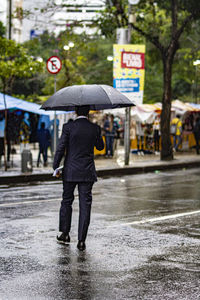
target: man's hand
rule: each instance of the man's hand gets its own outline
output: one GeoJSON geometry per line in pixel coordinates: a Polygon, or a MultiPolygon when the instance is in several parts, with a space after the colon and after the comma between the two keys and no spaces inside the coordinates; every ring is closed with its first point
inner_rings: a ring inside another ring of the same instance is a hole
{"type": "Polygon", "coordinates": [[[59,178],[61,174],[59,170],[55,176],[57,178],[59,178]]]}

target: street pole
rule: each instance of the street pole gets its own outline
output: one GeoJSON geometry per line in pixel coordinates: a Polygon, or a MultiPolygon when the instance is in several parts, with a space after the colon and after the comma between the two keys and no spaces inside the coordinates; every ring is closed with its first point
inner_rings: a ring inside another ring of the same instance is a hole
{"type": "Polygon", "coordinates": [[[12,38],[12,0],[8,0],[9,2],[8,6],[9,8],[8,23],[8,39],[11,40],[12,38]]]}
{"type": "MultiPolygon", "coordinates": [[[[129,107],[125,109],[125,130],[124,137],[125,153],[124,162],[125,160],[125,165],[129,165],[130,151],[130,116],[131,108],[129,107]]],[[[130,44],[131,38],[131,25],[129,21],[128,27],[127,40],[127,44],[130,44]]],[[[131,12],[131,6],[129,2],[129,4],[128,13],[130,18],[131,12]]]]}
{"type": "MultiPolygon", "coordinates": [[[[130,108],[126,108],[125,111],[124,131],[124,161],[125,165],[129,165],[130,144],[130,108]]],[[[117,31],[117,44],[128,44],[130,41],[130,37],[129,28],[118,28],[117,31]]]]}
{"type": "MultiPolygon", "coordinates": [[[[56,121],[56,111],[54,111],[54,130],[53,145],[53,157],[54,157],[56,150],[57,142],[56,144],[57,138],[57,130],[56,126],[57,128],[56,121]]],[[[54,81],[54,93],[56,93],[56,76],[55,74],[54,81]]]]}

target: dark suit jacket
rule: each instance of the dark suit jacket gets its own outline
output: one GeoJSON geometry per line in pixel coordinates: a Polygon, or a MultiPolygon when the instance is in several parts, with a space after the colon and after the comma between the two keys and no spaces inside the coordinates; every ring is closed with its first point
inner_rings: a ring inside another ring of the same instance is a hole
{"type": "Polygon", "coordinates": [[[99,126],[90,122],[87,118],[79,118],[72,122],[63,125],[62,133],[55,155],[54,159],[53,168],[55,169],[59,166],[60,162],[66,151],[63,174],[63,181],[79,182],[92,181],[92,182],[97,181],[97,179],[94,161],[94,145],[99,150],[103,150],[104,146],[103,140],[101,136],[101,130],[99,126]]]}

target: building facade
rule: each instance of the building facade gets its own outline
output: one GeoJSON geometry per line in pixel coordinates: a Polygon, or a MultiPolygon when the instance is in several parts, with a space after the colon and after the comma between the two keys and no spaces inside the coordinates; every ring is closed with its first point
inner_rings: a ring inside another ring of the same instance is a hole
{"type": "Polygon", "coordinates": [[[6,37],[14,40],[20,44],[23,40],[23,21],[22,14],[23,4],[23,0],[0,0],[0,20],[4,25],[6,28],[6,37]]]}

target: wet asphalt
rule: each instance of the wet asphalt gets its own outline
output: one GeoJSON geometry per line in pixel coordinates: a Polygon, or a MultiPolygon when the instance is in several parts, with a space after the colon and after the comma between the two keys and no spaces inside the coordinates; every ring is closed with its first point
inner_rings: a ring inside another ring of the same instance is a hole
{"type": "Polygon", "coordinates": [[[200,169],[184,170],[174,172],[158,172],[138,175],[101,179],[94,185],[92,215],[86,246],[86,251],[80,253],[77,248],[78,206],[78,199],[76,195],[73,207],[73,214],[70,246],[64,246],[56,243],[56,239],[58,224],[58,214],[62,192],[62,185],[60,181],[38,183],[33,185],[0,186],[0,243],[1,247],[0,258],[0,299],[4,300],[25,299],[71,299],[75,300],[104,299],[119,300],[123,299],[160,300],[170,299],[183,300],[200,300],[200,169]]]}

